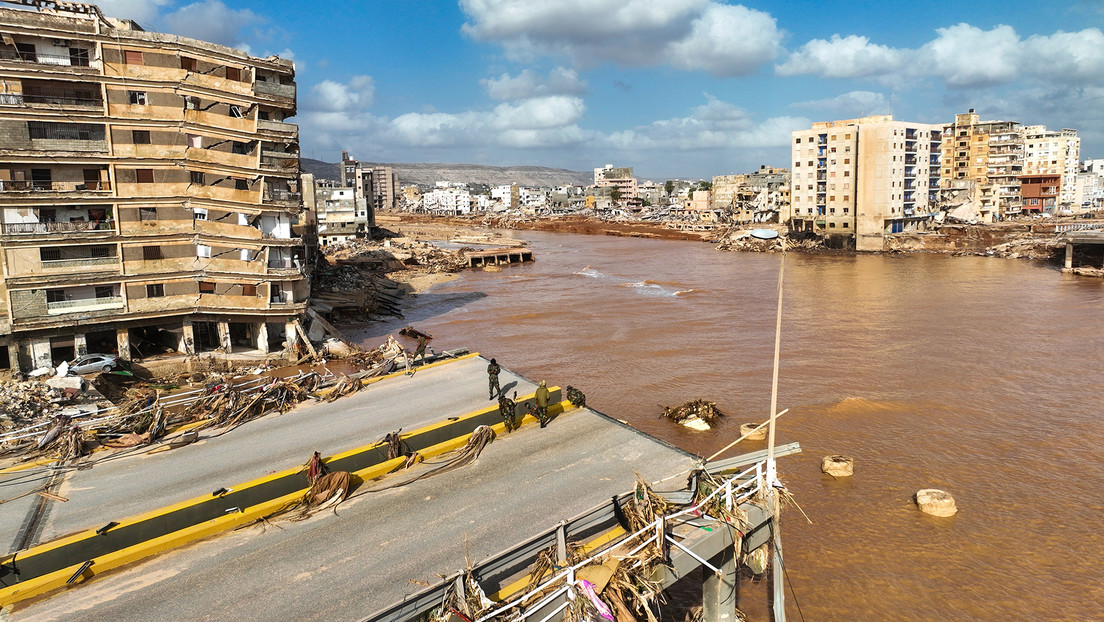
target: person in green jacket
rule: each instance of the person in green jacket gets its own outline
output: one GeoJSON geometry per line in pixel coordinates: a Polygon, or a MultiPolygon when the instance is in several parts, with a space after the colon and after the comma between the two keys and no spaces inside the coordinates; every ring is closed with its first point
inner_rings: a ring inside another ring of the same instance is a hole
{"type": "Polygon", "coordinates": [[[536,408],[534,413],[540,421],[540,427],[545,428],[548,422],[548,407],[550,394],[546,386],[546,382],[543,380],[539,382],[539,386],[535,393],[536,408]]]}

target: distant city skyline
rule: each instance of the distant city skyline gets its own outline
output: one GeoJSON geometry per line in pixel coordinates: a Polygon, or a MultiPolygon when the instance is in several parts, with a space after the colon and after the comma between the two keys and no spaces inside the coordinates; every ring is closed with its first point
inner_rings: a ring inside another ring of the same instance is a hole
{"type": "Polygon", "coordinates": [[[343,149],[362,161],[535,165],[586,171],[607,163],[633,167],[640,178],[694,178],[750,171],[761,165],[789,166],[790,133],[813,122],[884,113],[912,122],[943,123],[972,107],[984,118],[1078,129],[1084,159],[1104,154],[1104,4],[1087,0],[1062,3],[977,1],[946,10],[946,3],[924,2],[893,4],[863,1],[843,5],[799,2],[724,3],[712,0],[560,0],[553,2],[506,0],[327,2],[307,6],[297,2],[133,0],[109,0],[97,3],[109,16],[134,19],[148,29],[184,35],[244,49],[257,56],[276,54],[296,62],[302,154],[307,157],[336,162],[343,149]]]}

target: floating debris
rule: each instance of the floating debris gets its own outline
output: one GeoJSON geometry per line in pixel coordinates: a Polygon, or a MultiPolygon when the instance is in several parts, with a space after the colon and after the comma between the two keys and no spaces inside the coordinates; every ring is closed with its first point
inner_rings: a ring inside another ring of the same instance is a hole
{"type": "Polygon", "coordinates": [[[854,459],[848,456],[838,455],[830,455],[822,458],[821,471],[834,477],[848,477],[853,475],[854,463],[854,459]]]}
{"type": "Polygon", "coordinates": [[[711,429],[723,414],[717,408],[715,403],[699,399],[684,404],[675,408],[666,407],[662,416],[670,419],[679,424],[692,429],[702,431],[711,429]]]}
{"type": "Polygon", "coordinates": [[[914,498],[921,511],[934,516],[943,517],[949,517],[957,514],[957,507],[954,499],[950,494],[945,491],[936,489],[922,489],[915,494],[914,498]]]}

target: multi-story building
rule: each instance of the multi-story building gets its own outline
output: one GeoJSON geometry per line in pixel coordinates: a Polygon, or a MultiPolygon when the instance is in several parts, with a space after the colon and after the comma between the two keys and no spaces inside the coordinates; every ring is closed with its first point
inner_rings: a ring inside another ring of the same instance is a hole
{"type": "Polygon", "coordinates": [[[0,363],[27,369],[50,365],[86,352],[117,352],[123,359],[173,349],[183,352],[277,349],[310,295],[300,219],[298,127],[283,120],[296,112],[295,68],[290,60],[254,58],[241,51],[193,39],[143,31],[130,21],[104,17],[94,5],[28,1],[29,10],[0,8],[0,258],[0,363]]]}
{"type": "MultiPolygon", "coordinates": [[[[367,235],[368,213],[365,200],[358,200],[354,187],[341,187],[337,182],[327,180],[313,181],[314,189],[312,206],[317,220],[317,235],[321,246],[349,241],[367,235]]],[[[308,184],[307,175],[304,175],[304,184],[308,184]]]]}
{"type": "Polygon", "coordinates": [[[1075,129],[1063,129],[1059,131],[1049,131],[1043,125],[1024,126],[1024,159],[1022,172],[1024,176],[1047,175],[1060,175],[1058,205],[1065,209],[1071,209],[1075,202],[1080,154],[1080,140],[1075,129]]]}
{"type": "Polygon", "coordinates": [[[1060,194],[1061,174],[1040,174],[1038,175],[1024,175],[1020,177],[1021,185],[1022,208],[1024,213],[1044,213],[1055,214],[1060,194]]]}
{"type": "Polygon", "coordinates": [[[784,168],[770,167],[763,165],[754,173],[733,175],[715,176],[712,181],[713,201],[713,209],[730,213],[735,222],[777,222],[780,212],[789,213],[791,176],[789,170],[784,168]]]}
{"type": "Polygon", "coordinates": [[[472,198],[469,190],[465,188],[447,187],[439,187],[422,195],[422,206],[426,212],[438,215],[465,215],[472,212],[472,198]]]}
{"type": "Polygon", "coordinates": [[[594,168],[594,186],[600,188],[617,188],[621,200],[638,197],[638,182],[634,176],[632,167],[615,167],[611,164],[606,164],[603,168],[594,168]]]}
{"type": "Polygon", "coordinates": [[[396,189],[399,188],[397,175],[390,166],[375,166],[371,168],[372,192],[372,203],[375,209],[395,209],[397,205],[396,189]]]}
{"type": "Polygon", "coordinates": [[[973,182],[977,188],[979,219],[983,222],[992,222],[999,218],[1020,213],[1022,204],[1019,177],[1023,174],[1024,140],[1021,123],[1005,121],[982,121],[972,108],[965,114],[957,114],[954,122],[943,126],[941,173],[941,189],[962,188],[964,183],[973,182]]]}
{"type": "Polygon", "coordinates": [[[832,246],[853,245],[860,251],[882,250],[885,234],[924,228],[934,215],[937,206],[931,200],[933,154],[938,152],[941,127],[928,124],[894,121],[891,116],[882,115],[849,120],[814,123],[811,129],[793,132],[790,210],[780,213],[792,230],[813,231],[824,236],[832,246]]]}

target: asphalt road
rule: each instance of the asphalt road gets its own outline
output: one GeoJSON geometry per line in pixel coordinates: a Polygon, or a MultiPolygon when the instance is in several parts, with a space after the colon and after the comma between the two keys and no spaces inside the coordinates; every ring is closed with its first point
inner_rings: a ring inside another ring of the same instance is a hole
{"type": "MultiPolygon", "coordinates": [[[[176,503],[272,473],[305,464],[314,450],[330,455],[378,441],[388,433],[399,429],[410,430],[492,405],[487,396],[486,359],[472,357],[417,371],[413,376],[402,375],[372,384],[358,393],[329,403],[305,403],[289,413],[268,415],[226,433],[215,430],[202,431],[199,441],[185,447],[150,455],[134,452],[108,457],[96,453],[93,469],[68,471],[56,491],[68,502],[48,501],[43,521],[32,543],[40,543],[81,530],[176,503]]],[[[40,497],[34,495],[0,505],[0,547],[18,542],[26,517],[40,497]]],[[[48,471],[40,468],[0,476],[0,500],[41,486],[48,471]]],[[[504,369],[499,379],[503,389],[525,395],[533,392],[537,385],[504,369]]]]}
{"type": "MultiPolygon", "coordinates": [[[[473,464],[392,490],[357,495],[336,508],[300,522],[281,520],[263,527],[251,527],[161,555],[13,612],[11,620],[84,620],[89,619],[188,620],[358,620],[465,566],[467,559],[476,562],[632,488],[635,471],[652,481],[690,468],[694,458],[633,429],[583,408],[562,414],[543,430],[532,424],[494,441],[473,464]]],[[[451,391],[435,390],[426,396],[396,392],[391,397],[406,400],[451,400],[451,391]]],[[[449,370],[465,388],[474,382],[470,369],[449,370]]],[[[205,492],[213,482],[197,482],[205,492]]]]}

